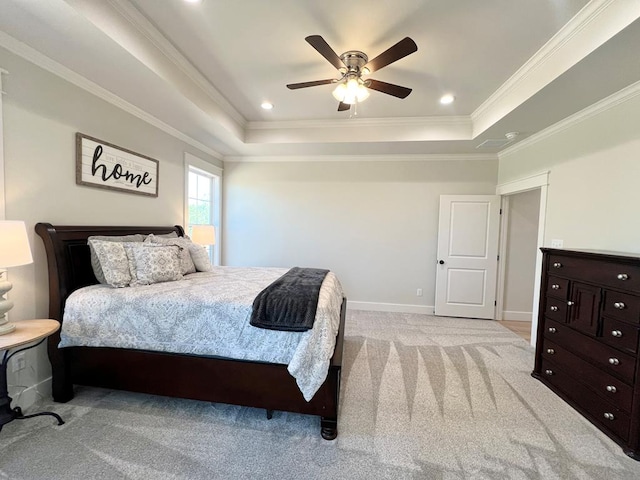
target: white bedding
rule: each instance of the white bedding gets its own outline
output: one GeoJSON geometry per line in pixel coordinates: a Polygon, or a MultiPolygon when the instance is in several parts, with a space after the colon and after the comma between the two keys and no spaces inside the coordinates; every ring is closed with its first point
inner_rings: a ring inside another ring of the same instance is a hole
{"type": "Polygon", "coordinates": [[[343,293],[340,283],[332,272],[328,273],[321,287],[314,327],[306,332],[290,332],[269,330],[253,327],[249,323],[253,300],[260,291],[285,273],[288,269],[276,268],[215,267],[212,272],[202,272],[186,275],[183,280],[124,288],[114,288],[107,285],[94,285],[74,291],[66,301],[60,347],[83,346],[126,348],[214,356],[267,362],[288,365],[288,371],[295,379],[305,399],[310,400],[326,378],[338,331],[343,293]]]}

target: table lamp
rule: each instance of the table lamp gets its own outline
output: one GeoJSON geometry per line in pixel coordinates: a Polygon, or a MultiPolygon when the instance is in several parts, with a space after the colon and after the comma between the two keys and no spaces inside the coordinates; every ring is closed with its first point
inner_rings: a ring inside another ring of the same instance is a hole
{"type": "MultiPolygon", "coordinates": [[[[32,256],[27,235],[25,223],[21,221],[0,221],[0,268],[5,268],[29,264],[33,262],[32,256]]],[[[9,324],[5,314],[13,307],[13,302],[3,296],[12,289],[12,284],[7,280],[4,272],[0,269],[0,335],[12,332],[16,326],[10,323],[9,324]]]]}
{"type": "Polygon", "coordinates": [[[191,238],[192,242],[203,246],[208,245],[215,245],[215,229],[213,225],[193,225],[191,228],[191,238]]]}

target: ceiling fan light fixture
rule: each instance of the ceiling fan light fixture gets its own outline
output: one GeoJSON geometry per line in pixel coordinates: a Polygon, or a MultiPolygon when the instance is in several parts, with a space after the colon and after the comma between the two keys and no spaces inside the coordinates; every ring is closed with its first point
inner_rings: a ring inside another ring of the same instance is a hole
{"type": "Polygon", "coordinates": [[[369,97],[369,92],[360,79],[356,78],[351,78],[344,82],[339,83],[332,93],[335,99],[343,103],[351,105],[363,101],[369,97]]]}

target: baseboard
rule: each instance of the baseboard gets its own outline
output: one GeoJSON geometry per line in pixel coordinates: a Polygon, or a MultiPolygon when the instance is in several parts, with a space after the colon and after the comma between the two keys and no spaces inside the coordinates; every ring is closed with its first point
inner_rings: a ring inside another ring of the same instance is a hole
{"type": "Polygon", "coordinates": [[[40,382],[22,390],[18,387],[13,386],[9,386],[10,394],[13,400],[11,407],[20,406],[24,411],[43,398],[51,396],[52,386],[52,378],[48,377],[40,382]]]}
{"type": "Polygon", "coordinates": [[[531,322],[533,317],[533,312],[507,311],[503,311],[503,315],[502,320],[515,321],[524,321],[531,322]]]}
{"type": "Polygon", "coordinates": [[[347,301],[347,303],[347,309],[350,310],[379,311],[384,312],[407,313],[415,313],[433,315],[434,313],[434,306],[403,304],[382,303],[372,302],[347,301]]]}

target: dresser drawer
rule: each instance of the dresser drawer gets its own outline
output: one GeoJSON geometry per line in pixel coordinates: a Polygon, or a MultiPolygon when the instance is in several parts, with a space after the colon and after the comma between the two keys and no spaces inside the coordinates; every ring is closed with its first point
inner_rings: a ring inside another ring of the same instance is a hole
{"type": "Polygon", "coordinates": [[[574,405],[585,413],[598,427],[609,431],[623,441],[627,441],[629,437],[630,417],[624,412],[616,408],[608,402],[597,395],[587,387],[576,379],[574,375],[543,357],[541,374],[544,382],[551,385],[569,399],[574,405]]]}
{"type": "Polygon", "coordinates": [[[602,370],[592,365],[576,355],[570,352],[561,346],[552,342],[545,338],[543,346],[542,357],[557,365],[561,366],[562,370],[566,372],[583,383],[594,392],[607,401],[616,407],[629,413],[631,410],[633,395],[633,388],[602,370]]]}
{"type": "Polygon", "coordinates": [[[566,322],[567,308],[568,308],[567,301],[552,297],[546,297],[545,302],[545,309],[544,314],[548,317],[554,320],[561,322],[566,322]]]}
{"type": "Polygon", "coordinates": [[[640,267],[625,264],[613,263],[601,260],[595,260],[555,254],[549,256],[549,264],[548,262],[549,275],[556,275],[612,287],[623,290],[636,292],[640,292],[640,267]]]}
{"type": "Polygon", "coordinates": [[[604,343],[576,331],[566,325],[547,319],[545,319],[544,338],[554,342],[608,373],[618,378],[629,385],[633,385],[634,381],[635,367],[636,357],[622,352],[604,343]]]}
{"type": "Polygon", "coordinates": [[[553,276],[549,276],[547,286],[546,292],[547,296],[555,297],[566,301],[568,299],[569,291],[569,280],[553,276]]]}
{"type": "Polygon", "coordinates": [[[603,313],[630,322],[637,324],[640,324],[640,297],[635,296],[619,292],[609,290],[605,290],[604,295],[603,313]]]}
{"type": "Polygon", "coordinates": [[[606,317],[602,319],[603,324],[602,337],[603,341],[610,345],[633,354],[637,353],[638,349],[639,328],[612,318],[606,317]]]}

